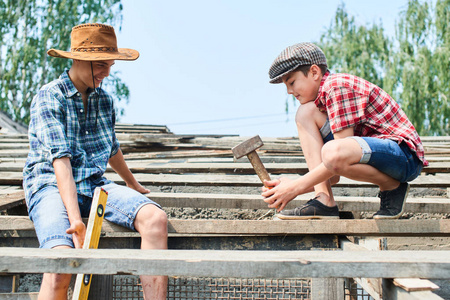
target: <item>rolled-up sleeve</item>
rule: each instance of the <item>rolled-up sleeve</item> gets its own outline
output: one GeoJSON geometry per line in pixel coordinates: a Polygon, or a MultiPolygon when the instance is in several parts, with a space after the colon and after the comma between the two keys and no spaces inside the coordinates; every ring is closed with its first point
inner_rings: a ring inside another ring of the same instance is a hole
{"type": "Polygon", "coordinates": [[[352,127],[358,124],[365,122],[365,110],[368,103],[368,96],[360,94],[347,87],[335,87],[328,92],[326,100],[326,107],[330,121],[330,126],[333,133],[335,133],[347,128],[352,127]]]}
{"type": "Polygon", "coordinates": [[[71,158],[72,156],[66,134],[65,126],[66,122],[66,114],[64,106],[64,98],[47,90],[41,90],[38,95],[34,104],[36,112],[34,119],[37,139],[42,143],[42,148],[47,159],[52,163],[55,158],[67,157],[71,158]]]}

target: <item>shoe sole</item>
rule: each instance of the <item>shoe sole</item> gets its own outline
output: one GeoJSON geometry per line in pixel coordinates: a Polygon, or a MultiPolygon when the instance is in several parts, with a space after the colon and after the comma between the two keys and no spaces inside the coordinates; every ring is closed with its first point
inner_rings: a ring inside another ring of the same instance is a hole
{"type": "Polygon", "coordinates": [[[277,218],[283,220],[301,220],[318,219],[339,219],[339,216],[292,216],[276,215],[277,218]]]}
{"type": "Polygon", "coordinates": [[[403,203],[401,211],[397,215],[393,216],[377,216],[379,215],[373,216],[373,219],[398,219],[403,215],[406,203],[406,200],[409,193],[410,187],[410,185],[408,184],[403,203]]]}

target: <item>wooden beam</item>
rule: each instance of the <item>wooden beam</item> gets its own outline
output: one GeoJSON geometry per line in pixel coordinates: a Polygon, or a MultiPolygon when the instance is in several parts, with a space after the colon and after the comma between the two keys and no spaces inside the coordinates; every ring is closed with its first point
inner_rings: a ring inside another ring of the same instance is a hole
{"type": "Polygon", "coordinates": [[[396,278],[394,279],[393,280],[393,284],[403,289],[408,292],[417,291],[430,291],[439,289],[439,286],[438,286],[432,282],[431,281],[418,278],[396,278]]]}
{"type": "Polygon", "coordinates": [[[0,211],[6,210],[10,208],[16,207],[16,206],[25,204],[25,196],[23,191],[20,191],[15,193],[3,195],[0,196],[0,211]]]}
{"type": "MultiPolygon", "coordinates": [[[[165,193],[153,192],[147,195],[147,196],[164,207],[184,207],[207,208],[255,209],[268,209],[266,204],[260,195],[238,194],[215,194],[193,193],[165,193]]],[[[442,197],[431,197],[429,198],[408,198],[405,207],[405,212],[424,213],[440,213],[450,210],[450,199],[442,197]]],[[[334,196],[340,211],[365,212],[374,212],[379,210],[381,200],[377,197],[358,197],[334,196]]],[[[311,193],[302,195],[298,196],[288,204],[287,208],[293,208],[302,205],[315,196],[311,193]]]]}
{"type": "Polygon", "coordinates": [[[345,299],[344,286],[344,278],[311,278],[311,300],[328,300],[345,299]]]}
{"type": "MultiPolygon", "coordinates": [[[[153,192],[146,195],[164,207],[174,207],[217,208],[240,209],[267,209],[267,204],[262,201],[261,195],[237,194],[216,194],[194,193],[167,193],[153,192]]],[[[442,197],[431,197],[429,198],[408,198],[405,209],[406,212],[423,213],[440,213],[450,210],[450,199],[442,197]]],[[[378,197],[357,197],[335,196],[340,211],[365,212],[374,212],[378,210],[380,205],[380,201],[378,197]]],[[[0,211],[25,204],[25,197],[23,191],[13,193],[0,195],[0,211]]],[[[287,208],[293,208],[304,204],[314,196],[311,192],[297,197],[289,203],[287,208]]]]}
{"type": "Polygon", "coordinates": [[[28,293],[24,292],[26,293],[0,293],[0,300],[38,300],[38,297],[39,293],[37,292],[28,293]]]}
{"type": "MultiPolygon", "coordinates": [[[[330,234],[356,236],[450,236],[450,220],[446,219],[432,220],[401,219],[399,220],[374,220],[370,219],[348,220],[309,220],[289,221],[285,220],[281,221],[267,220],[219,220],[213,219],[191,220],[169,219],[168,232],[172,234],[188,234],[225,235],[231,234],[246,235],[291,235],[330,234]]],[[[27,216],[0,216],[0,234],[4,237],[16,237],[21,235],[20,231],[25,231],[32,235],[34,231],[34,226],[27,216]]],[[[116,237],[121,236],[121,233],[132,233],[131,231],[120,226],[110,223],[106,219],[102,227],[102,232],[105,237],[116,237]]]]}
{"type": "Polygon", "coordinates": [[[445,300],[429,290],[425,291],[407,291],[403,289],[396,286],[391,279],[383,279],[383,299],[396,300],[445,300]]]}
{"type": "MultiPolygon", "coordinates": [[[[152,153],[138,154],[134,153],[135,158],[140,156],[140,160],[132,160],[128,162],[128,166],[133,173],[155,174],[165,173],[176,174],[205,173],[243,174],[256,174],[250,163],[240,162],[209,162],[201,163],[197,162],[193,163],[186,162],[178,163],[155,163],[149,160],[144,160],[145,157],[149,157],[152,153]]],[[[273,175],[288,174],[304,174],[308,172],[308,168],[306,163],[265,163],[266,170],[273,175]]],[[[423,169],[422,173],[450,173],[450,162],[434,162],[423,169]]],[[[0,163],[0,172],[22,172],[24,166],[24,162],[9,162],[5,163],[0,163]]],[[[231,151],[220,151],[222,155],[232,155],[231,151]]],[[[192,153],[194,151],[180,151],[179,157],[184,157],[180,154],[188,152],[192,153]]],[[[212,156],[214,153],[208,152],[202,156],[212,156]]],[[[108,167],[107,172],[113,172],[112,168],[108,167]]],[[[196,151],[200,152],[198,157],[206,151],[196,151]]],[[[12,149],[17,149],[17,147],[11,146],[12,149]]],[[[216,152],[215,156],[219,156],[216,152]]],[[[172,158],[175,156],[172,153],[172,158]]]]}
{"type": "Polygon", "coordinates": [[[450,278],[450,251],[354,251],[350,252],[340,251],[262,251],[218,250],[148,250],[104,249],[49,249],[17,248],[1,247],[0,252],[0,272],[7,273],[72,273],[151,275],[214,277],[260,278],[324,278],[331,277],[335,278],[348,277],[391,277],[450,278]]]}
{"type": "MultiPolygon", "coordinates": [[[[139,182],[144,185],[157,185],[186,186],[234,186],[261,187],[262,185],[257,175],[236,175],[208,173],[196,174],[145,174],[139,173],[134,175],[139,182]]],[[[442,188],[450,187],[450,177],[446,174],[437,174],[432,176],[422,175],[410,183],[410,187],[427,188],[437,187],[442,188]]],[[[2,176],[0,179],[0,184],[5,185],[22,185],[23,176],[21,172],[2,172],[2,176]]],[[[341,178],[340,182],[334,187],[367,187],[378,188],[373,184],[351,180],[346,178],[341,178]]],[[[105,177],[119,184],[125,184],[122,178],[116,173],[106,173],[105,177]]],[[[299,177],[293,174],[286,176],[295,179],[299,177]]]]}
{"type": "MultiPolygon", "coordinates": [[[[432,293],[430,291],[440,288],[429,280],[414,278],[396,278],[392,279],[370,278],[354,278],[375,300],[390,299],[388,300],[395,299],[443,299],[432,293]]],[[[377,251],[377,250],[385,252],[387,250],[382,250],[382,246],[380,241],[375,241],[375,243],[371,243],[372,239],[362,239],[363,246],[351,242],[344,238],[341,242],[341,248],[345,251],[377,251]],[[368,249],[366,245],[372,245],[368,249]]]]}

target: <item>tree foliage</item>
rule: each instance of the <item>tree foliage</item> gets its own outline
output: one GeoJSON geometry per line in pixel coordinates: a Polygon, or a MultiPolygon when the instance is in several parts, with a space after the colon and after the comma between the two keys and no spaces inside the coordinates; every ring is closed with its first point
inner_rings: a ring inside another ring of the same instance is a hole
{"type": "MultiPolygon", "coordinates": [[[[122,9],[121,0],[0,0],[0,70],[0,109],[19,121],[26,123],[29,121],[29,109],[33,96],[41,86],[57,78],[65,69],[70,67],[72,60],[49,57],[46,53],[47,49],[54,48],[64,50],[70,50],[70,35],[72,27],[79,24],[93,22],[106,23],[114,26],[121,25],[122,19],[121,13],[122,9]]],[[[106,88],[113,91],[120,100],[127,100],[129,95],[128,87],[113,73],[110,80],[106,83],[106,88]]]]}
{"type": "Polygon", "coordinates": [[[327,56],[329,64],[333,71],[350,73],[366,79],[380,86],[394,97],[400,104],[418,131],[422,135],[449,135],[450,106],[449,102],[450,90],[450,0],[423,1],[415,0],[409,0],[406,7],[401,13],[396,25],[396,32],[394,37],[388,37],[383,31],[382,24],[357,25],[354,19],[346,13],[344,4],[338,7],[335,18],[326,32],[322,35],[320,44],[327,56]]]}

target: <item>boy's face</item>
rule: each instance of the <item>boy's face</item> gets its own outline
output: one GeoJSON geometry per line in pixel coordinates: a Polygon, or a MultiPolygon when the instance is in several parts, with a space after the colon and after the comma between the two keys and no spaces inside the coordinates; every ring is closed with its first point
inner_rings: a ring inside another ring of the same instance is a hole
{"type": "Polygon", "coordinates": [[[84,86],[91,88],[91,89],[99,87],[103,79],[109,76],[111,67],[115,64],[115,60],[106,60],[102,61],[92,61],[92,72],[91,69],[91,61],[77,61],[79,68],[77,68],[79,76],[78,77],[84,86]]]}
{"type": "Polygon", "coordinates": [[[320,86],[320,83],[322,78],[320,69],[315,65],[313,65],[306,76],[300,71],[296,71],[289,74],[284,77],[282,81],[286,84],[288,94],[292,94],[302,105],[308,102],[313,101],[317,98],[318,91],[320,86]]]}

